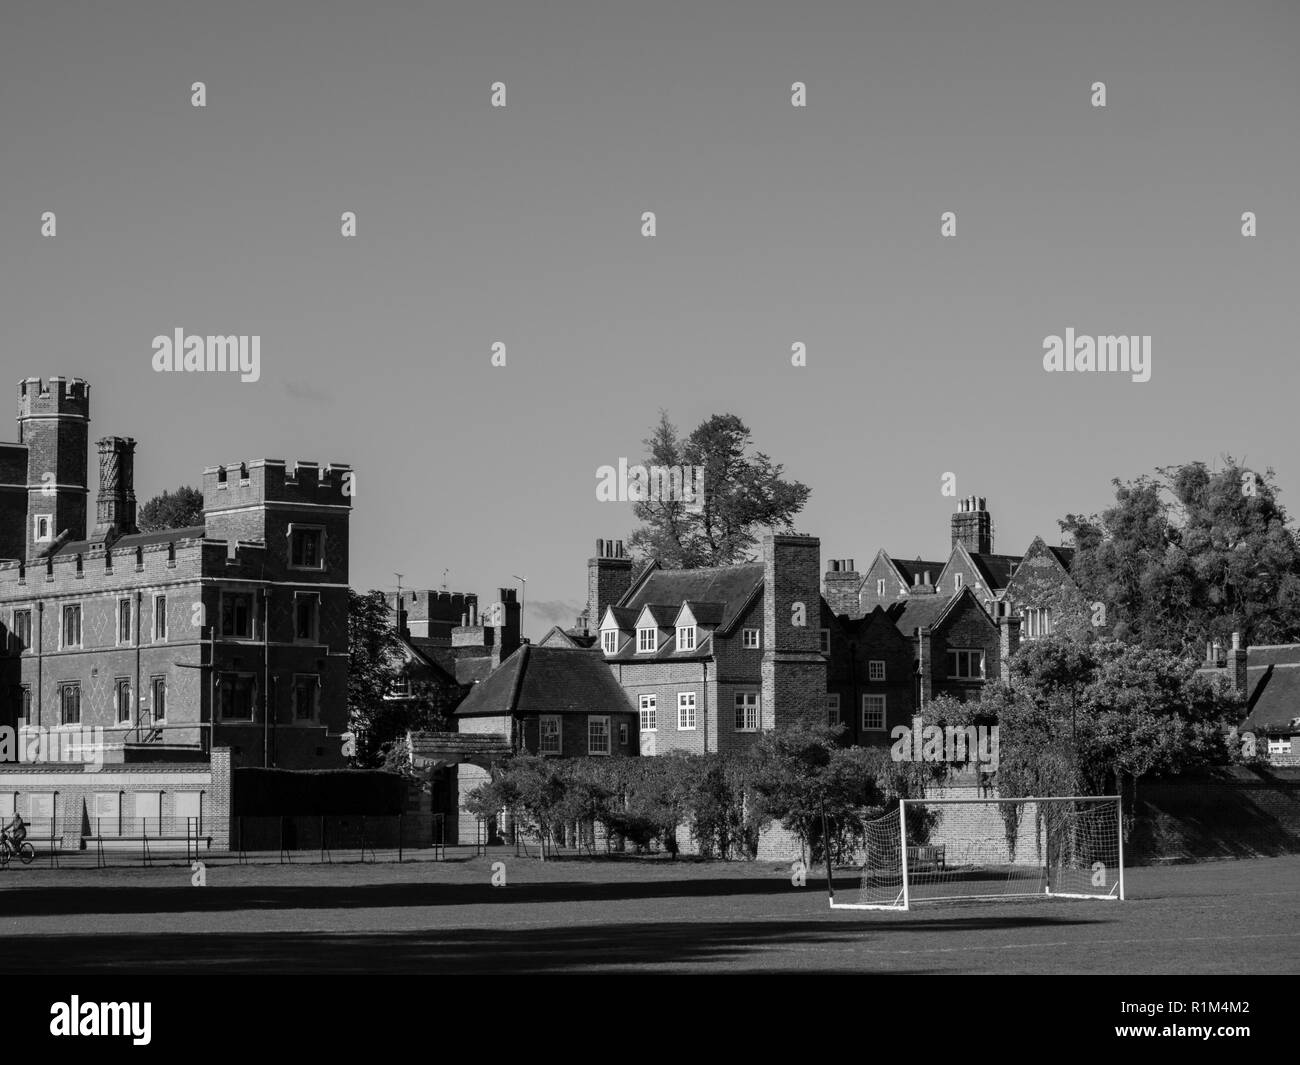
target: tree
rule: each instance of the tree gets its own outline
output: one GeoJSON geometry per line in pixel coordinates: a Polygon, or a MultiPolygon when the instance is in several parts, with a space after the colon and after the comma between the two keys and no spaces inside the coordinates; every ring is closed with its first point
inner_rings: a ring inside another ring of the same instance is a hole
{"type": "Polygon", "coordinates": [[[1107,794],[1128,790],[1143,776],[1177,774],[1238,760],[1228,738],[1244,711],[1240,696],[1219,678],[1211,679],[1197,672],[1197,664],[1166,651],[1105,639],[1085,646],[1054,636],[1027,645],[1012,661],[1012,683],[987,685],[978,701],[936,700],[926,711],[956,725],[994,723],[999,727],[998,792],[1004,797],[1039,795],[1107,794]]]}
{"type": "Polygon", "coordinates": [[[686,439],[682,439],[664,411],[647,444],[647,466],[704,468],[703,501],[664,499],[636,502],[633,513],[644,524],[630,535],[629,543],[635,553],[655,557],[671,569],[726,565],[749,559],[763,529],[791,529],[794,517],[801,511],[811,493],[806,485],[784,479],[782,466],[760,451],[753,451],[750,429],[733,414],[714,415],[699,425],[686,439]]]}
{"type": "Polygon", "coordinates": [[[182,486],[173,493],[166,491],[146,502],[139,510],[136,523],[142,532],[156,531],[202,525],[204,520],[204,499],[202,493],[193,487],[182,486]]]}
{"type": "Polygon", "coordinates": [[[384,592],[376,589],[364,594],[348,589],[348,623],[349,657],[348,689],[349,726],[355,738],[358,765],[370,767],[380,764],[385,753],[381,748],[386,738],[382,727],[387,709],[383,696],[390,691],[393,677],[392,662],[400,646],[384,592]]]}
{"type": "Polygon", "coordinates": [[[1200,461],[1163,469],[1125,484],[1116,479],[1116,503],[1099,517],[1069,514],[1059,525],[1074,538],[1076,553],[1070,571],[1088,599],[1104,604],[1112,636],[1179,653],[1198,651],[1209,638],[1226,641],[1232,632],[1241,632],[1248,643],[1286,642],[1300,637],[1300,544],[1278,500],[1272,469],[1258,474],[1226,456],[1223,468],[1213,471],[1200,461]]]}

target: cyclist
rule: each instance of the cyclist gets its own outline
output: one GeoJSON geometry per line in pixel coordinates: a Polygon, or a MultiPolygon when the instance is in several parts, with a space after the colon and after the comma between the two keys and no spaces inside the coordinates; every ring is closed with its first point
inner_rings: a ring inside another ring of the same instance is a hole
{"type": "Polygon", "coordinates": [[[26,825],[19,813],[15,811],[12,821],[6,823],[0,831],[8,844],[15,854],[18,852],[27,835],[26,825]]]}

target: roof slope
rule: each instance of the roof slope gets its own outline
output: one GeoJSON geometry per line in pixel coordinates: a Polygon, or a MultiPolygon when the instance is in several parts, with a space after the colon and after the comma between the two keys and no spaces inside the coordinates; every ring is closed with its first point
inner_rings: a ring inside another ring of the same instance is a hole
{"type": "Polygon", "coordinates": [[[540,647],[525,643],[485,679],[478,683],[456,710],[456,716],[533,716],[544,713],[633,712],[633,707],[625,691],[616,681],[610,669],[600,657],[584,650],[560,647],[540,647]]]}

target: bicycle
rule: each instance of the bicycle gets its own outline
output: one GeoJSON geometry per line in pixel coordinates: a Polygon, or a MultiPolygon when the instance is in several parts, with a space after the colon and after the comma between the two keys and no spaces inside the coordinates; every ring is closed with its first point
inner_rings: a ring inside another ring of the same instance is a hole
{"type": "Polygon", "coordinates": [[[30,865],[37,855],[32,844],[24,840],[16,847],[7,835],[0,838],[0,867],[7,867],[15,854],[23,865],[30,865]]]}

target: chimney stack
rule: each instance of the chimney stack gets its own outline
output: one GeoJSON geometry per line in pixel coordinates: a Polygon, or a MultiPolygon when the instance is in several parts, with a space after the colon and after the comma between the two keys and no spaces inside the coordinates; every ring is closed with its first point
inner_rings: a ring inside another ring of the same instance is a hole
{"type": "Polygon", "coordinates": [[[959,500],[959,509],[951,517],[951,541],[954,548],[960,541],[971,554],[990,554],[993,550],[992,526],[991,517],[986,504],[986,498],[972,496],[959,500]]]}
{"type": "Polygon", "coordinates": [[[625,555],[623,540],[598,539],[596,543],[596,555],[588,560],[588,588],[587,615],[591,632],[598,630],[606,608],[618,602],[632,585],[632,560],[625,555]]]}
{"type": "Polygon", "coordinates": [[[97,503],[97,522],[92,534],[92,539],[108,541],[137,532],[133,464],[136,442],[133,438],[106,437],[98,440],[100,481],[97,503]]]}
{"type": "Polygon", "coordinates": [[[1248,656],[1247,648],[1243,644],[1240,632],[1233,632],[1232,637],[1231,659],[1229,665],[1232,672],[1232,680],[1234,688],[1244,699],[1248,697],[1248,676],[1247,672],[1248,656]]]}
{"type": "Polygon", "coordinates": [[[862,613],[859,596],[862,582],[861,575],[856,572],[853,559],[837,559],[829,561],[829,569],[824,577],[825,597],[833,613],[858,618],[862,613]]]}

